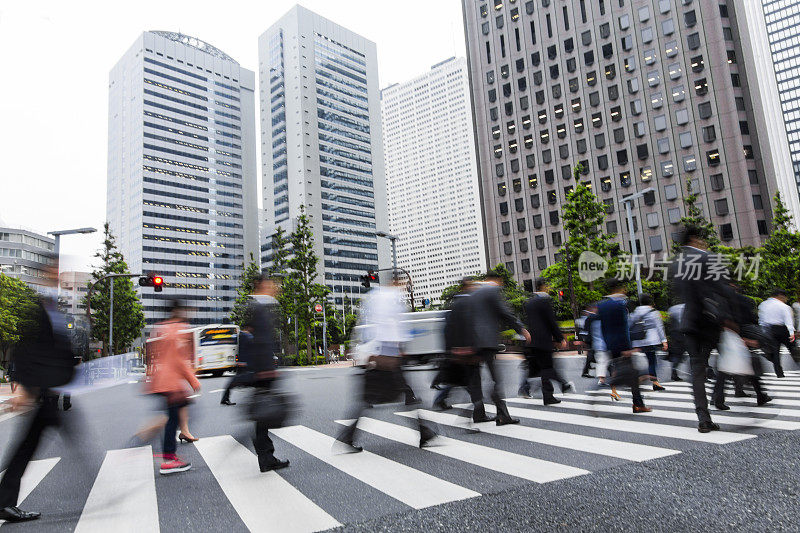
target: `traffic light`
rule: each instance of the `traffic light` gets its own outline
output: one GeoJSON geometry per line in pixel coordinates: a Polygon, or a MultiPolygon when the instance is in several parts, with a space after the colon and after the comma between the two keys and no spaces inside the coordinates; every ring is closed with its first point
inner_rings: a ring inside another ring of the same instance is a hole
{"type": "Polygon", "coordinates": [[[558,297],[559,301],[564,302],[566,299],[565,295],[565,291],[563,289],[559,289],[561,290],[558,290],[558,297]]]}
{"type": "Polygon", "coordinates": [[[162,292],[164,283],[163,277],[156,275],[151,273],[146,276],[139,277],[139,285],[145,287],[153,287],[155,292],[162,292]]]}
{"type": "Polygon", "coordinates": [[[370,270],[367,274],[361,277],[361,285],[366,288],[370,288],[371,284],[380,282],[377,274],[370,270]]]}

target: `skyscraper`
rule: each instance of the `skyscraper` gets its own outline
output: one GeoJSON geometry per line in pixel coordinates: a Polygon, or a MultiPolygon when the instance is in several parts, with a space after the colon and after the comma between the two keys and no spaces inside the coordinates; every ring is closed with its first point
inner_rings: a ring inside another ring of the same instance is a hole
{"type": "Polygon", "coordinates": [[[398,264],[409,270],[414,282],[414,291],[417,302],[429,300],[436,305],[444,288],[457,282],[461,277],[486,270],[486,259],[478,182],[466,60],[462,58],[451,58],[434,66],[427,72],[404,83],[391,85],[381,91],[389,225],[390,232],[397,236],[398,264]]]}
{"type": "Polygon", "coordinates": [[[262,239],[263,264],[268,264],[271,257],[271,235],[279,225],[289,232],[293,230],[302,205],[311,219],[315,241],[314,250],[320,259],[318,281],[332,289],[335,303],[341,305],[345,295],[356,299],[361,291],[360,278],[368,270],[387,266],[388,243],[375,237],[376,230],[386,230],[386,199],[376,49],[374,43],[300,6],[296,6],[259,37],[262,160],[265,230],[262,239]]]}
{"type": "Polygon", "coordinates": [[[233,305],[243,262],[252,256],[258,262],[257,183],[255,157],[254,73],[214,46],[193,37],[167,31],[149,31],[142,34],[111,71],[109,85],[109,121],[107,219],[132,272],[155,272],[165,277],[164,293],[143,290],[141,296],[148,325],[166,317],[165,300],[179,297],[195,308],[192,321],[199,324],[223,321],[233,305]]]}
{"type": "Polygon", "coordinates": [[[770,197],[776,186],[769,140],[760,129],[764,122],[748,88],[754,73],[741,58],[753,55],[741,37],[738,2],[686,0],[518,0],[463,0],[464,13],[489,262],[503,262],[526,284],[552,263],[566,236],[560,215],[567,194],[575,185],[571,170],[580,162],[585,170],[579,179],[590,186],[607,208],[606,233],[613,234],[630,251],[628,227],[620,201],[626,196],[649,187],[655,190],[636,201],[633,226],[638,252],[645,255],[668,251],[685,209],[682,201],[689,178],[707,216],[718,229],[723,243],[733,246],[759,243],[767,233],[771,216],[770,197]]]}

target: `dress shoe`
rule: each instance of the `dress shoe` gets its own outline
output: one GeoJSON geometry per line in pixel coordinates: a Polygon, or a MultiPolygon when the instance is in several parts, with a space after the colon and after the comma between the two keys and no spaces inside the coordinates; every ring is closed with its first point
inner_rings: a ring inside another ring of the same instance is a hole
{"type": "Polygon", "coordinates": [[[652,408],[647,407],[644,405],[639,406],[635,405],[634,405],[632,409],[633,414],[634,413],[642,413],[651,412],[652,408]]]}
{"type": "Polygon", "coordinates": [[[262,473],[274,470],[276,470],[288,467],[290,463],[288,460],[279,460],[273,456],[271,457],[264,457],[266,458],[259,457],[259,468],[262,473]]]}
{"type": "Polygon", "coordinates": [[[776,377],[779,378],[784,378],[785,376],[783,371],[777,371],[776,369],[776,377]]]}
{"type": "Polygon", "coordinates": [[[452,409],[452,406],[446,403],[446,401],[442,400],[443,401],[434,402],[433,407],[435,409],[441,411],[446,411],[452,409]]]}
{"type": "Polygon", "coordinates": [[[15,506],[11,506],[0,509],[0,520],[4,520],[7,522],[20,522],[34,520],[40,518],[40,513],[36,512],[27,512],[22,510],[15,506]]]}
{"type": "Polygon", "coordinates": [[[192,443],[197,441],[200,439],[198,438],[188,436],[183,433],[178,434],[178,439],[182,442],[192,443]]]}
{"type": "Polygon", "coordinates": [[[220,403],[222,405],[226,405],[231,406],[236,405],[236,402],[233,402],[227,399],[223,399],[220,403]]]}
{"type": "Polygon", "coordinates": [[[721,427],[717,424],[709,421],[710,422],[703,422],[699,423],[698,428],[699,433],[707,433],[713,431],[719,431],[721,427]]]}
{"type": "Polygon", "coordinates": [[[671,377],[671,381],[678,381],[678,382],[682,381],[682,380],[677,373],[678,372],[673,371],[671,377]]]}
{"type": "Polygon", "coordinates": [[[530,399],[533,397],[530,395],[530,391],[526,391],[522,389],[520,389],[516,395],[520,398],[526,399],[530,399]]]}
{"type": "Polygon", "coordinates": [[[508,417],[506,418],[497,418],[496,421],[496,425],[498,426],[511,425],[520,423],[520,420],[514,418],[508,417]]]}
{"type": "Polygon", "coordinates": [[[730,407],[727,405],[723,403],[717,402],[718,403],[714,403],[714,405],[717,410],[724,411],[730,410],[730,407]]]}
{"type": "Polygon", "coordinates": [[[562,394],[573,393],[576,391],[575,386],[573,382],[569,381],[570,382],[562,383],[561,388],[562,394]]]}
{"type": "Polygon", "coordinates": [[[546,405],[553,405],[561,403],[561,400],[558,399],[554,397],[550,398],[547,398],[543,400],[543,404],[546,405]]]}
{"type": "Polygon", "coordinates": [[[772,401],[772,399],[769,395],[765,394],[764,394],[757,398],[757,404],[758,406],[762,406],[771,401],[772,401]]]}
{"type": "Polygon", "coordinates": [[[407,406],[417,405],[423,403],[421,402],[423,401],[416,397],[414,397],[406,399],[405,404],[407,406]]]}
{"type": "Polygon", "coordinates": [[[586,378],[591,378],[592,376],[588,373],[583,373],[582,372],[581,377],[586,378]]]}
{"type": "Polygon", "coordinates": [[[655,381],[652,381],[653,391],[664,391],[666,390],[665,387],[661,386],[659,382],[657,380],[653,380],[655,381]]]}
{"type": "Polygon", "coordinates": [[[478,423],[491,422],[496,420],[496,417],[484,416],[482,417],[473,418],[473,423],[478,423]]]}
{"type": "Polygon", "coordinates": [[[438,436],[435,432],[426,426],[420,426],[420,438],[419,447],[422,448],[426,446],[433,439],[438,436]]]}
{"type": "Polygon", "coordinates": [[[734,395],[734,397],[738,398],[742,398],[751,397],[751,395],[746,392],[742,390],[740,391],[736,391],[734,395]]]}

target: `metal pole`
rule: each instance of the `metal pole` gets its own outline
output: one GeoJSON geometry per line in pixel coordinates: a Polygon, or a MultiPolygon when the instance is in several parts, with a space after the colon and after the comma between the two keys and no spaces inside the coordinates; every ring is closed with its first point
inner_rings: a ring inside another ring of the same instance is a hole
{"type": "Polygon", "coordinates": [[[110,297],[109,320],[109,355],[114,355],[113,350],[113,308],[114,288],[115,280],[113,276],[110,280],[110,297]]]}
{"type": "Polygon", "coordinates": [[[326,307],[327,302],[325,298],[322,303],[323,309],[323,356],[327,362],[327,330],[326,307]]]}
{"type": "Polygon", "coordinates": [[[393,260],[393,277],[397,277],[397,265],[396,242],[396,237],[392,237],[394,238],[391,238],[392,252],[393,260]]]}
{"type": "Polygon", "coordinates": [[[60,272],[60,234],[56,234],[54,237],[54,252],[56,259],[56,280],[57,286],[60,286],[60,282],[59,278],[60,272]]]}
{"type": "Polygon", "coordinates": [[[637,295],[640,300],[643,292],[641,281],[640,266],[637,256],[637,251],[635,241],[634,229],[632,213],[632,200],[625,201],[629,231],[632,259],[634,263],[637,288],[637,295]]]}

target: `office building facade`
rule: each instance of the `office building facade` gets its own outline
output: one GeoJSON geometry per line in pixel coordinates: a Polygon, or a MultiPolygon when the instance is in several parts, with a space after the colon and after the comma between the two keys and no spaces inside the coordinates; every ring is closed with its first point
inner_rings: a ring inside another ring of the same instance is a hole
{"type": "Polygon", "coordinates": [[[149,31],[142,34],[111,71],[109,83],[109,121],[107,219],[132,272],[155,272],[165,278],[164,292],[140,291],[148,325],[167,317],[166,302],[178,297],[194,308],[192,323],[200,324],[220,322],[226,318],[234,302],[244,261],[258,260],[257,184],[255,147],[254,73],[214,46],[193,37],[173,32],[149,31]]]}
{"type": "Polygon", "coordinates": [[[318,281],[331,288],[336,305],[342,305],[345,298],[357,299],[363,290],[359,280],[367,271],[387,267],[388,243],[376,237],[375,232],[386,229],[386,200],[376,48],[374,43],[300,6],[295,6],[260,37],[259,44],[264,233],[262,237],[262,265],[268,265],[272,254],[270,237],[279,226],[291,233],[303,207],[310,217],[315,240],[314,250],[319,258],[318,281]]]}
{"type": "Polygon", "coordinates": [[[466,59],[452,58],[434,66],[427,72],[407,82],[393,85],[382,90],[381,97],[388,207],[389,232],[396,236],[398,264],[409,271],[414,283],[416,303],[438,304],[443,289],[458,282],[464,275],[473,275],[485,270],[486,260],[478,181],[466,59]]]}
{"type": "Polygon", "coordinates": [[[575,183],[571,172],[578,162],[584,169],[578,180],[590,186],[607,208],[606,233],[616,235],[623,248],[630,251],[628,228],[621,199],[649,187],[654,190],[635,202],[633,228],[638,252],[646,257],[668,251],[679,227],[687,180],[691,180],[707,218],[717,227],[724,245],[758,245],[768,232],[771,214],[770,198],[776,187],[769,142],[759,130],[764,120],[750,93],[752,51],[744,48],[741,33],[746,22],[738,2],[686,0],[463,0],[463,4],[488,257],[490,263],[504,263],[526,287],[553,262],[566,237],[561,209],[575,183]]]}
{"type": "Polygon", "coordinates": [[[59,302],[63,307],[64,311],[74,316],[81,315],[85,315],[86,309],[84,299],[88,293],[88,285],[92,280],[91,273],[87,272],[71,271],[66,271],[59,274],[59,286],[58,290],[59,302]]]}
{"type": "Polygon", "coordinates": [[[54,248],[55,242],[53,238],[22,229],[9,227],[0,227],[0,273],[20,279],[35,289],[53,284],[53,280],[47,281],[52,276],[56,263],[54,248]]]}

